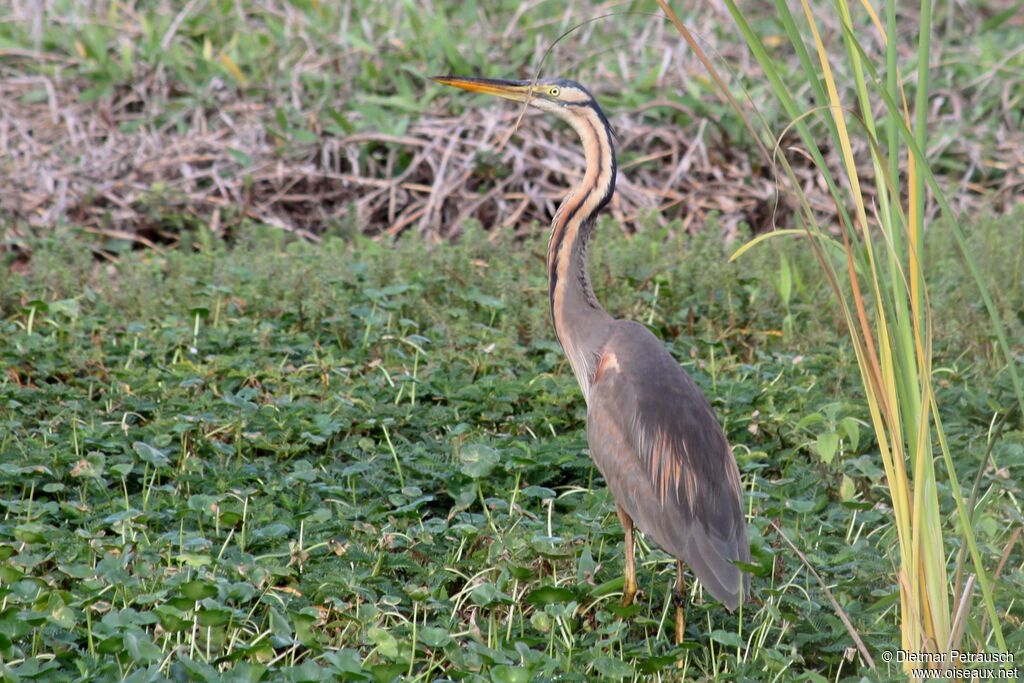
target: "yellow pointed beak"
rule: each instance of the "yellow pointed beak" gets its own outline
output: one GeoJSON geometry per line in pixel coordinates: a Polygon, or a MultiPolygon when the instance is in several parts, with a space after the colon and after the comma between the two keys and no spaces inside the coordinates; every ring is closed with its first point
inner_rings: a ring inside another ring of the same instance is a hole
{"type": "Polygon", "coordinates": [[[527,101],[535,89],[532,81],[509,80],[447,76],[437,76],[430,79],[441,84],[451,86],[474,92],[492,95],[519,102],[527,101]]]}

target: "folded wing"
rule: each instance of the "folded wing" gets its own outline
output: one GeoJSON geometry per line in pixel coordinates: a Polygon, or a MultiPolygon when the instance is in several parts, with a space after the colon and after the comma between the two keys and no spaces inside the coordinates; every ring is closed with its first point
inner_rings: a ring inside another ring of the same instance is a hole
{"type": "Polygon", "coordinates": [[[750,580],[733,563],[734,559],[749,563],[749,552],[738,469],[728,442],[706,398],[657,339],[641,324],[620,321],[599,354],[594,381],[590,389],[587,432],[591,455],[604,476],[615,499],[640,529],[669,553],[688,564],[710,593],[730,609],[735,609],[750,580]]]}

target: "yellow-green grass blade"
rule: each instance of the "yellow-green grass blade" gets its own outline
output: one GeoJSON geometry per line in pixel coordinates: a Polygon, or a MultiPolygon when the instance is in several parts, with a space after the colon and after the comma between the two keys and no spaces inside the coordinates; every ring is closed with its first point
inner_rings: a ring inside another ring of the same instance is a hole
{"type": "MultiPolygon", "coordinates": [[[[830,172],[823,156],[809,128],[803,119],[805,112],[793,98],[790,89],[783,80],[762,41],[746,20],[733,0],[725,0],[726,7],[769,81],[773,92],[787,114],[793,122],[802,141],[806,146],[816,166],[820,170],[835,204],[840,219],[840,223],[844,228],[852,225],[841,190],[830,172]]],[[[824,90],[810,64],[810,59],[801,42],[798,51],[802,63],[806,62],[803,68],[809,68],[807,80],[819,96],[819,101],[823,106],[828,102],[824,90]]],[[[779,12],[784,21],[784,27],[792,26],[795,32],[795,25],[787,9],[779,12]]],[[[826,119],[830,128],[834,126],[830,119],[826,119]]],[[[740,112],[740,116],[745,116],[745,112],[740,112]]]]}
{"type": "MultiPolygon", "coordinates": [[[[950,205],[944,191],[937,181],[926,161],[922,146],[918,144],[906,120],[899,116],[891,115],[889,119],[901,141],[907,147],[909,159],[917,163],[923,179],[946,220],[966,266],[978,289],[980,295],[992,322],[992,328],[1004,357],[1018,403],[1019,408],[1024,412],[1024,387],[1022,383],[1015,358],[1011,352],[999,314],[971,253],[957,216],[950,205]]],[[[879,86],[878,91],[890,112],[900,112],[900,106],[888,90],[879,86]]],[[[878,86],[881,78],[867,61],[868,70],[878,86]]],[[[916,255],[920,263],[920,253],[916,255]]]]}
{"type": "Polygon", "coordinates": [[[798,236],[803,237],[807,236],[807,231],[803,229],[779,229],[764,233],[753,238],[742,245],[728,258],[730,262],[734,261],[751,249],[757,245],[769,239],[785,236],[798,236]]]}
{"type": "MultiPolygon", "coordinates": [[[[901,111],[893,94],[898,91],[902,96],[902,89],[894,87],[887,91],[879,86],[880,93],[886,103],[890,124],[890,135],[902,140],[910,150],[914,160],[928,186],[932,191],[945,215],[952,220],[951,227],[968,269],[978,286],[993,322],[994,328],[1005,356],[1009,359],[1009,368],[1019,400],[1021,401],[1020,383],[1013,360],[1009,354],[1004,331],[986,287],[980,277],[959,225],[956,221],[945,197],[924,159],[920,149],[910,132],[905,98],[901,98],[904,104],[901,111]]],[[[1005,644],[995,611],[989,583],[978,553],[972,551],[972,558],[977,572],[996,640],[1000,648],[1005,652],[1005,644]]],[[[912,303],[923,294],[923,289],[915,291],[913,283],[919,279],[919,249],[913,248],[908,253],[913,274],[910,278],[912,303]]],[[[936,423],[936,434],[947,458],[947,470],[953,466],[945,445],[945,436],[940,423],[936,423]]],[[[967,530],[968,543],[976,552],[976,544],[973,544],[973,531],[966,519],[963,525],[967,530]]],[[[866,67],[877,85],[879,80],[870,62],[865,60],[866,67]]],[[[958,486],[954,485],[954,496],[958,505],[962,502],[958,486]]],[[[893,153],[889,169],[898,167],[898,156],[893,153]]],[[[863,49],[857,44],[857,51],[863,56],[863,49]]],[[[914,314],[915,322],[920,322],[920,317],[914,314]]],[[[930,379],[926,388],[931,392],[930,379]]],[[[934,477],[928,485],[934,486],[934,477]]],[[[936,517],[933,506],[932,520],[936,517]]],[[[929,443],[931,438],[926,438],[924,443],[929,443]]],[[[950,481],[956,480],[954,472],[950,481]]],[[[926,304],[922,310],[928,310],[926,304]]],[[[894,76],[893,83],[898,83],[894,76]]],[[[933,529],[934,524],[928,523],[933,529]]]]}
{"type": "Polygon", "coordinates": [[[964,534],[975,570],[998,649],[1002,652],[1009,652],[998,618],[991,584],[988,578],[971,523],[970,511],[966,507],[948,444],[946,439],[934,394],[929,394],[929,408],[937,428],[937,434],[940,448],[949,479],[950,487],[964,534]]]}
{"type": "MultiPolygon", "coordinates": [[[[910,575],[901,572],[901,581],[912,594],[917,587],[930,588],[918,607],[904,602],[904,611],[934,639],[949,629],[949,619],[945,561],[935,477],[930,415],[936,412],[931,381],[931,327],[920,254],[923,222],[923,187],[930,187],[946,215],[954,219],[916,142],[918,137],[925,141],[921,107],[916,107],[918,130],[911,133],[911,116],[900,83],[896,61],[894,0],[886,1],[886,28],[868,0],[860,2],[886,47],[887,75],[883,85],[854,32],[850,8],[844,0],[836,0],[860,111],[853,119],[863,126],[870,142],[879,206],[873,216],[887,247],[881,263],[877,259],[857,170],[852,161],[849,124],[839,99],[834,76],[807,2],[803,2],[804,13],[811,27],[823,75],[821,83],[795,23],[783,0],[776,0],[777,14],[803,66],[811,89],[832,116],[823,118],[840,152],[844,170],[849,176],[856,221],[845,220],[844,194],[834,181],[803,118],[809,113],[798,106],[758,37],[731,0],[725,3],[764,71],[773,90],[822,173],[839,210],[842,233],[855,226],[859,239],[845,246],[853,300],[849,303],[838,283],[832,284],[846,318],[863,377],[888,479],[893,486],[894,520],[901,538],[913,537],[910,575]],[[901,142],[909,149],[910,179],[906,193],[907,213],[903,213],[898,186],[901,142]],[[877,126],[872,107],[872,85],[885,102],[884,127],[877,126]],[[872,334],[867,313],[867,299],[876,313],[877,334],[872,334]],[[878,144],[878,131],[884,129],[886,140],[884,151],[878,144]],[[907,475],[906,456],[914,472],[913,489],[907,475]],[[865,276],[868,290],[861,292],[858,279],[865,276]],[[863,268],[852,265],[863,260],[863,268]]],[[[822,243],[836,245],[835,240],[825,239],[811,212],[805,210],[804,227],[820,255],[822,243]]],[[[955,219],[953,233],[979,289],[985,290],[955,219]]],[[[1005,354],[1009,348],[987,291],[981,295],[997,328],[996,333],[1005,354]]],[[[945,458],[948,454],[940,422],[934,428],[945,458]]],[[[1019,401],[1024,409],[1015,366],[1007,353],[1019,401]]],[[[927,45],[931,19],[927,17],[919,45],[927,45]]],[[[760,237],[733,254],[734,259],[768,237],[760,237]]],[[[831,278],[837,276],[826,258],[821,260],[831,278]]],[[[1000,629],[988,599],[990,616],[996,630],[1000,629]]],[[[795,180],[784,158],[780,160],[791,180],[795,180]]],[[[927,69],[927,52],[918,67],[927,69]]],[[[977,554],[971,553],[977,567],[982,569],[977,554]]],[[[785,230],[779,233],[793,235],[800,230],[785,230]]],[[[980,578],[984,593],[988,582],[980,578]]],[[[912,626],[915,636],[925,635],[912,626]]]]}

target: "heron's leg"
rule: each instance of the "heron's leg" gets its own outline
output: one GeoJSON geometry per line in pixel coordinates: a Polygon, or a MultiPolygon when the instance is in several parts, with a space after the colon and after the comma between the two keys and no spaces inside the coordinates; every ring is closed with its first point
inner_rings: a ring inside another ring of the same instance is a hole
{"type": "Polygon", "coordinates": [[[675,641],[677,645],[684,641],[685,619],[685,589],[684,566],[682,561],[677,560],[677,576],[676,585],[673,592],[674,601],[676,606],[675,623],[675,641]]]}
{"type": "Polygon", "coordinates": [[[617,506],[617,512],[625,532],[625,577],[623,593],[623,605],[628,606],[632,604],[637,591],[637,587],[635,571],[634,554],[633,521],[621,506],[617,506]]]}

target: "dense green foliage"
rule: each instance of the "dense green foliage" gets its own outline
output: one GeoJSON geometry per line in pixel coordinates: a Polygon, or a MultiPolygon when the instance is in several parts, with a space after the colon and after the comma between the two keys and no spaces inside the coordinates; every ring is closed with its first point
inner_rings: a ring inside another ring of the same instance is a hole
{"type": "MultiPolygon", "coordinates": [[[[853,644],[815,581],[778,535],[774,522],[806,553],[873,653],[898,643],[892,546],[875,446],[860,403],[855,365],[837,321],[822,315],[828,295],[801,243],[780,241],[729,265],[717,238],[657,233],[623,239],[605,223],[594,256],[594,284],[609,310],[650,324],[710,397],[734,446],[748,494],[755,598],[732,616],[696,592],[688,611],[688,642],[680,652],[671,645],[670,557],[641,543],[638,559],[641,600],[621,609],[622,536],[610,497],[585,452],[583,401],[547,323],[542,237],[515,245],[472,234],[456,245],[329,240],[318,247],[260,232],[230,248],[203,235],[178,250],[128,254],[116,264],[98,262],[72,232],[35,244],[30,268],[0,284],[0,430],[0,676],[52,680],[216,680],[227,671],[237,680],[390,680],[396,676],[504,681],[633,677],[665,669],[681,654],[687,675],[741,679],[857,679],[864,673],[845,656],[853,644]]],[[[1009,384],[993,362],[983,311],[973,303],[951,246],[935,238],[933,306],[946,314],[939,332],[943,411],[963,480],[972,482],[991,438],[993,465],[981,477],[977,530],[987,560],[995,566],[1013,524],[1019,524],[1024,441],[1019,415],[987,435],[992,417],[1014,403],[1009,384]]],[[[980,252],[1018,345],[1022,338],[1021,241],[1007,242],[1011,222],[989,220],[972,233],[978,247],[1002,240],[1002,248],[980,252]]],[[[1014,550],[996,588],[1012,650],[1022,650],[1020,550],[1014,550]]]]}
{"type": "MultiPolygon", "coordinates": [[[[818,268],[801,241],[767,243],[731,265],[714,229],[694,237],[652,228],[627,241],[606,221],[595,248],[593,283],[609,311],[650,325],[709,396],[734,446],[748,494],[754,597],[735,615],[693,593],[684,648],[671,646],[671,558],[642,542],[638,552],[639,602],[621,609],[622,534],[609,495],[586,454],[583,402],[547,319],[543,229],[522,244],[470,233],[456,245],[384,244],[350,237],[370,226],[339,220],[324,244],[312,246],[250,223],[243,207],[226,202],[218,218],[238,240],[229,246],[208,234],[211,223],[165,182],[138,187],[138,229],[169,247],[137,252],[134,232],[79,228],[74,208],[53,223],[0,220],[0,678],[7,680],[432,680],[637,679],[650,672],[699,678],[733,680],[857,680],[901,676],[899,667],[867,672],[817,581],[781,538],[775,524],[805,553],[874,655],[899,644],[893,532],[876,444],[863,407],[856,365],[818,268]]],[[[0,19],[0,65],[9,109],[56,100],[95,117],[87,143],[55,147],[54,156],[75,174],[118,146],[118,135],[159,130],[166,150],[182,139],[218,134],[246,116],[256,119],[275,158],[303,162],[351,133],[400,134],[439,106],[424,77],[450,71],[496,76],[531,76],[543,51],[571,26],[593,18],[590,5],[516,1],[407,3],[209,0],[201,3],[19,2],[0,19]]],[[[974,485],[976,531],[994,583],[1010,651],[1024,653],[1024,545],[1007,547],[1023,520],[1024,429],[987,316],[943,226],[935,224],[926,243],[942,414],[962,481],[974,485]]],[[[942,7],[943,54],[934,64],[936,169],[971,201],[1010,205],[1023,84],[1013,13],[996,3],[942,7]]],[[[554,48],[542,74],[576,77],[596,87],[605,108],[687,131],[710,149],[754,154],[746,129],[704,78],[687,69],[655,17],[639,12],[590,23],[554,48]]],[[[1024,245],[1017,216],[973,221],[968,237],[1019,357],[1024,344],[1024,245]]],[[[790,124],[722,14],[698,8],[690,17],[711,51],[736,67],[729,85],[778,131],[790,124]]],[[[379,140],[363,145],[351,164],[384,166],[390,147],[379,140]]],[[[664,161],[624,146],[620,160],[636,174],[664,161]]],[[[264,141],[226,151],[241,170],[249,167],[264,141]]],[[[767,4],[751,22],[777,33],[777,15],[767,4]]],[[[45,120],[62,128],[75,118],[45,110],[45,120]]],[[[794,56],[780,47],[771,56],[789,69],[794,56]]],[[[400,176],[414,155],[400,154],[392,173],[400,176]]],[[[11,125],[11,140],[36,139],[11,125]]],[[[93,168],[82,182],[110,179],[93,168]]]]}

